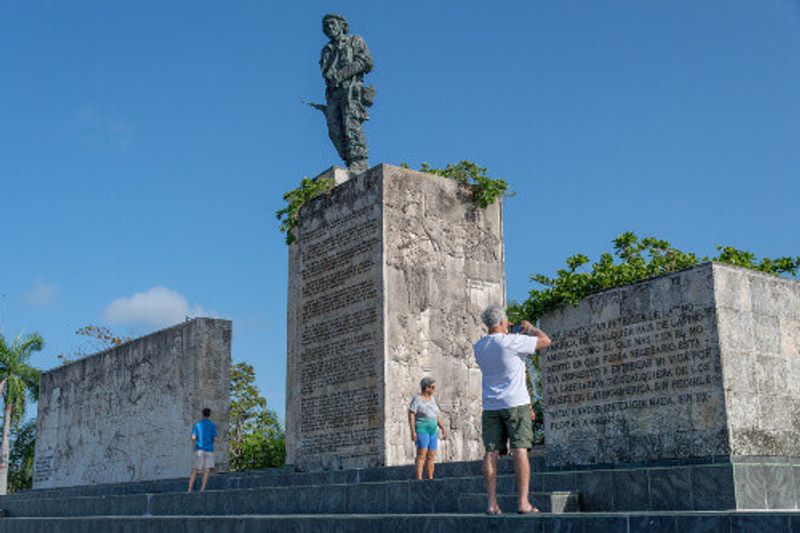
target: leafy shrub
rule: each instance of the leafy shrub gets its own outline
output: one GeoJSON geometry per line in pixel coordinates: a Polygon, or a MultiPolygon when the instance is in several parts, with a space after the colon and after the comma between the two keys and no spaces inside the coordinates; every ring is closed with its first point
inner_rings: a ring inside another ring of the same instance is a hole
{"type": "MultiPolygon", "coordinates": [[[[444,168],[435,168],[424,162],[421,164],[420,171],[441,176],[455,180],[459,185],[470,191],[474,202],[481,208],[486,208],[502,197],[514,196],[509,190],[509,186],[506,180],[488,177],[488,169],[468,160],[463,160],[454,164],[449,164],[444,168]]],[[[409,168],[408,164],[402,163],[402,167],[409,168]]]]}
{"type": "Polygon", "coordinates": [[[288,203],[286,207],[276,212],[276,216],[280,222],[280,231],[286,234],[285,241],[287,245],[294,243],[297,239],[294,230],[298,222],[298,215],[301,208],[305,203],[318,196],[327,193],[335,187],[335,180],[332,178],[327,178],[311,179],[304,176],[299,187],[289,191],[283,195],[283,199],[288,203]]]}
{"type": "Polygon", "coordinates": [[[717,246],[719,254],[713,258],[703,257],[674,248],[669,242],[652,237],[640,239],[632,232],[625,232],[613,240],[614,252],[606,252],[588,269],[579,270],[591,261],[585,254],[577,254],[567,258],[565,268],[558,270],[555,277],[549,277],[542,274],[534,274],[529,278],[545,288],[531,290],[528,299],[520,303],[512,303],[508,310],[510,320],[517,321],[524,319],[534,322],[546,313],[565,303],[576,304],[589,294],[646,279],[663,274],[691,267],[710,260],[752,269],[771,274],[796,276],[800,267],[800,257],[764,258],[758,261],[755,254],[728,246],[717,246]]]}

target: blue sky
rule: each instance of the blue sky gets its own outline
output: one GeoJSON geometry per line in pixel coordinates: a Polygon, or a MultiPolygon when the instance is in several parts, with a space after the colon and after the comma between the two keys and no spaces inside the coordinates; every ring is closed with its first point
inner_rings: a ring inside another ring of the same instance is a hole
{"type": "Polygon", "coordinates": [[[324,41],[320,20],[326,12],[341,12],[372,49],[376,68],[367,78],[379,91],[366,128],[372,163],[443,164],[471,158],[509,181],[517,195],[504,204],[509,299],[525,298],[531,272],[553,273],[571,253],[598,254],[623,230],[664,238],[685,249],[711,255],[716,244],[729,244],[769,256],[800,254],[797,209],[800,186],[800,3],[796,0],[548,1],[262,2],[3,1],[0,6],[0,293],[7,296],[0,310],[6,335],[38,330],[48,346],[33,362],[46,369],[59,364],[56,355],[82,348],[74,330],[89,323],[106,323],[122,334],[138,335],[162,326],[176,316],[210,313],[234,320],[234,358],[255,364],[259,385],[270,405],[283,414],[285,369],[286,249],[274,216],[287,189],[339,162],[328,140],[322,115],[300,103],[301,97],[321,102],[324,90],[317,63],[324,41]]]}

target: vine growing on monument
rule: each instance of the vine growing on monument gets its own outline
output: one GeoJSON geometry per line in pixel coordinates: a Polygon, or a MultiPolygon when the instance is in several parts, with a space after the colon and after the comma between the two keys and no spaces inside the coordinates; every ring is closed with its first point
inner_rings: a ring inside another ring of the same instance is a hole
{"type": "MultiPolygon", "coordinates": [[[[463,160],[453,164],[449,164],[443,168],[434,168],[425,162],[421,163],[420,171],[437,175],[452,179],[464,188],[470,191],[473,201],[481,208],[486,208],[501,198],[513,196],[508,184],[505,180],[488,176],[488,169],[468,160],[463,160]]],[[[410,168],[407,163],[402,163],[401,167],[410,168]]]]}
{"type": "MultiPolygon", "coordinates": [[[[474,202],[481,208],[486,208],[503,197],[514,196],[505,180],[488,176],[488,169],[468,160],[463,160],[454,164],[449,164],[443,168],[435,168],[424,162],[421,164],[420,171],[442,176],[456,181],[460,186],[469,191],[474,202]]],[[[312,179],[304,177],[298,187],[287,192],[283,196],[286,206],[276,212],[276,216],[280,223],[280,231],[285,234],[285,241],[288,246],[296,241],[297,237],[294,230],[298,222],[299,211],[305,203],[318,196],[330,192],[335,186],[335,180],[331,178],[324,178],[312,179]]],[[[401,167],[410,168],[407,163],[401,163],[401,167]]]]}
{"type": "Polygon", "coordinates": [[[283,198],[287,205],[276,212],[276,216],[280,223],[280,231],[285,234],[285,241],[288,246],[296,241],[296,236],[294,230],[298,222],[299,211],[305,203],[318,196],[327,193],[335,187],[335,180],[332,178],[327,178],[311,179],[305,176],[301,181],[300,186],[285,193],[283,198]]]}

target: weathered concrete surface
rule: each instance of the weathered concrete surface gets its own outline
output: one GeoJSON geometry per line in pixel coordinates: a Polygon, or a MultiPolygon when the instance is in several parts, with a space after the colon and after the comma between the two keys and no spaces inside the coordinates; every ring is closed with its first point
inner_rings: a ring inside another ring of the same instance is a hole
{"type": "Polygon", "coordinates": [[[447,460],[469,460],[480,456],[480,373],[472,357],[471,344],[483,334],[478,314],[490,302],[504,303],[502,224],[500,204],[481,210],[449,179],[381,164],[307,204],[301,212],[297,243],[289,249],[287,404],[287,462],[305,470],[401,465],[413,461],[414,449],[407,421],[407,406],[423,375],[437,378],[439,403],[450,429],[450,438],[440,453],[447,460]]]}
{"type": "Polygon", "coordinates": [[[500,202],[482,210],[451,180],[432,175],[383,165],[384,185],[384,252],[386,344],[385,432],[387,465],[406,464],[413,459],[415,452],[407,419],[407,407],[411,397],[420,392],[419,380],[428,374],[437,380],[437,399],[451,433],[438,453],[447,460],[466,460],[480,458],[483,453],[481,434],[481,374],[473,355],[472,344],[486,332],[480,318],[481,311],[491,303],[505,304],[504,252],[502,238],[502,211],[500,202]]]}
{"type": "Polygon", "coordinates": [[[542,373],[544,390],[546,455],[549,465],[592,464],[725,455],[748,456],[800,456],[800,355],[798,351],[800,283],[731,266],[709,262],[694,268],[588,296],[575,307],[566,305],[542,318],[542,328],[553,336],[554,345],[542,354],[542,373]]]}
{"type": "Polygon", "coordinates": [[[720,346],[722,353],[722,367],[730,453],[739,456],[779,456],[800,457],[800,282],[740,268],[714,264],[714,283],[720,346]]]}
{"type": "Polygon", "coordinates": [[[35,456],[34,488],[46,488],[171,478],[188,474],[192,464],[191,429],[203,407],[210,407],[219,432],[216,456],[218,471],[227,471],[227,437],[230,373],[231,321],[197,318],[178,325],[128,342],[119,347],[90,356],[46,372],[41,377],[37,421],[37,438],[35,456]]]}

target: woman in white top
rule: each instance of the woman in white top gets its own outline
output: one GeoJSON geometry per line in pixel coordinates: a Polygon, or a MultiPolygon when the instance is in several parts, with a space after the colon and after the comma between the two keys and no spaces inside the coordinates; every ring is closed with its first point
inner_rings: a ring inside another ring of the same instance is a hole
{"type": "Polygon", "coordinates": [[[417,450],[415,465],[416,480],[421,480],[424,466],[428,479],[433,479],[436,450],[438,449],[437,428],[442,428],[442,439],[446,439],[447,433],[439,415],[439,408],[433,396],[435,389],[435,380],[429,377],[425,377],[420,381],[421,394],[414,396],[409,406],[409,421],[412,439],[415,443],[417,450]]]}

